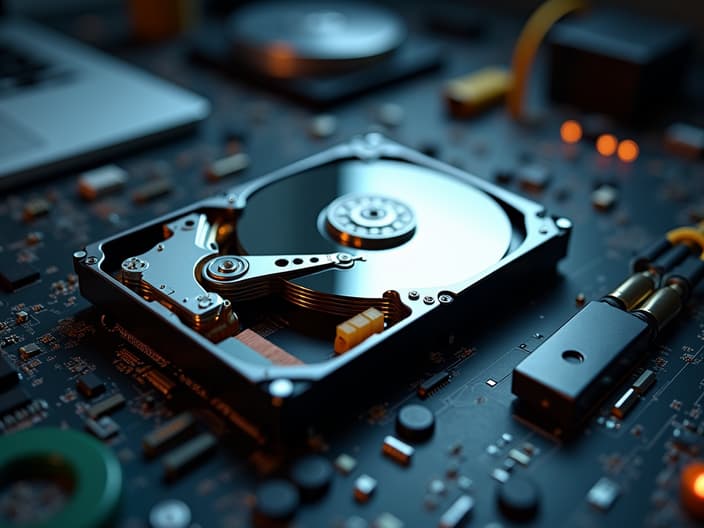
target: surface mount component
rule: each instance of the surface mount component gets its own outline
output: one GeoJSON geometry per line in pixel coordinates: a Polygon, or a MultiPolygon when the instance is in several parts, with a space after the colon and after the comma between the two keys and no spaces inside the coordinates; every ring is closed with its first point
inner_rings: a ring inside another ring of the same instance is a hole
{"type": "Polygon", "coordinates": [[[561,22],[551,31],[552,58],[550,87],[553,100],[574,105],[586,111],[597,112],[623,118],[646,118],[654,112],[652,107],[680,94],[682,81],[689,65],[692,43],[690,33],[683,27],[612,9],[596,9],[581,17],[561,22]]]}
{"type": "Polygon", "coordinates": [[[604,302],[591,302],[579,312],[514,369],[512,391],[527,405],[540,411],[549,420],[567,429],[583,421],[591,410],[636,361],[650,343],[652,331],[647,321],[604,302]]]}
{"type": "Polygon", "coordinates": [[[22,287],[36,282],[40,277],[40,273],[29,264],[24,262],[17,263],[8,253],[3,253],[0,257],[0,286],[4,291],[13,292],[22,287]]]}
{"type": "Polygon", "coordinates": [[[220,406],[230,405],[229,415],[256,437],[300,429],[324,416],[339,415],[390,382],[385,369],[413,365],[407,344],[439,339],[442,328],[451,328],[500,303],[501,293],[549,275],[566,251],[570,222],[553,220],[543,207],[374,134],[368,134],[250,182],[87,247],[74,255],[82,292],[147,346],[154,348],[202,388],[201,396],[220,406]],[[335,329],[359,318],[375,323],[340,354],[335,354],[335,329]],[[357,390],[364,378],[364,391],[357,390]]]}

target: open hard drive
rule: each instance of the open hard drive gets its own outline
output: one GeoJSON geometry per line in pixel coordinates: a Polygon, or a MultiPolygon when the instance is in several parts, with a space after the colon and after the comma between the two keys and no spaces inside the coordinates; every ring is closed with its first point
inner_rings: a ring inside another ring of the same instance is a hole
{"type": "Polygon", "coordinates": [[[300,430],[316,422],[324,422],[389,378],[394,366],[412,362],[418,341],[437,339],[449,329],[469,326],[473,315],[501,305],[506,296],[554,270],[556,262],[565,255],[571,224],[567,219],[554,219],[539,205],[372,133],[293,164],[266,176],[91,245],[74,255],[82,294],[106,312],[118,330],[165,368],[257,439],[300,430]]]}

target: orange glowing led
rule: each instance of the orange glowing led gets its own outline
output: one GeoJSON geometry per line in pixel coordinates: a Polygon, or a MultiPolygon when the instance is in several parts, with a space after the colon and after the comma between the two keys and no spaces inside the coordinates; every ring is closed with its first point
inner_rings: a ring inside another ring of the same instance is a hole
{"type": "Polygon", "coordinates": [[[611,156],[615,154],[617,150],[618,142],[616,137],[610,134],[602,134],[597,138],[596,143],[596,148],[599,153],[603,156],[607,157],[611,156]]]}
{"type": "Polygon", "coordinates": [[[692,516],[700,520],[704,520],[704,461],[698,460],[687,464],[682,470],[680,477],[680,497],[684,507],[692,516]]]}
{"type": "Polygon", "coordinates": [[[693,485],[693,490],[696,495],[704,500],[704,473],[700,473],[695,479],[693,485]]]}
{"type": "Polygon", "coordinates": [[[567,120],[561,125],[560,130],[560,134],[561,138],[565,143],[572,144],[579,142],[581,139],[583,134],[581,125],[577,121],[573,120],[567,120]]]}
{"type": "Polygon", "coordinates": [[[637,143],[632,140],[627,139],[620,142],[618,146],[617,153],[618,156],[621,161],[629,163],[635,161],[639,154],[639,148],[637,143]]]}

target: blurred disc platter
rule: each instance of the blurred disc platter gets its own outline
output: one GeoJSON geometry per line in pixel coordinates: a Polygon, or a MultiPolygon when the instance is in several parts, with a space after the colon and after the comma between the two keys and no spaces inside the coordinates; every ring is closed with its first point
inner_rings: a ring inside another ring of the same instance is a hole
{"type": "Polygon", "coordinates": [[[355,69],[388,56],[400,46],[406,37],[405,27],[401,19],[392,12],[380,7],[354,2],[289,2],[273,1],[253,4],[235,11],[227,21],[226,31],[234,51],[250,66],[269,76],[281,78],[334,74],[355,69]]]}

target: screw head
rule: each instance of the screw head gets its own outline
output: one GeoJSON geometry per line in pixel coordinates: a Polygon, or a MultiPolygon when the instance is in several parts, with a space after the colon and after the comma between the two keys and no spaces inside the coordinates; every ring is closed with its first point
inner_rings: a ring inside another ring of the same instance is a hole
{"type": "Polygon", "coordinates": [[[442,294],[438,296],[438,300],[440,303],[447,304],[451,303],[453,300],[452,296],[448,294],[442,294]]]}
{"type": "Polygon", "coordinates": [[[565,217],[560,217],[555,222],[557,227],[561,229],[566,230],[570,229],[574,226],[571,220],[565,217]]]}
{"type": "Polygon", "coordinates": [[[424,304],[429,305],[430,305],[434,304],[435,300],[432,296],[425,296],[423,299],[424,304]]]}
{"type": "Polygon", "coordinates": [[[203,309],[207,308],[213,304],[213,299],[208,295],[202,295],[196,298],[196,299],[198,303],[198,308],[203,309]]]}
{"type": "Polygon", "coordinates": [[[415,290],[411,290],[408,294],[408,298],[411,300],[418,300],[420,296],[419,292],[415,290]]]}
{"type": "Polygon", "coordinates": [[[93,256],[89,256],[86,260],[86,263],[90,265],[95,265],[98,261],[98,259],[97,258],[93,256]]]}
{"type": "Polygon", "coordinates": [[[284,378],[280,378],[273,381],[269,384],[269,392],[273,397],[278,398],[285,398],[290,396],[293,394],[294,386],[292,381],[284,378]]]}

